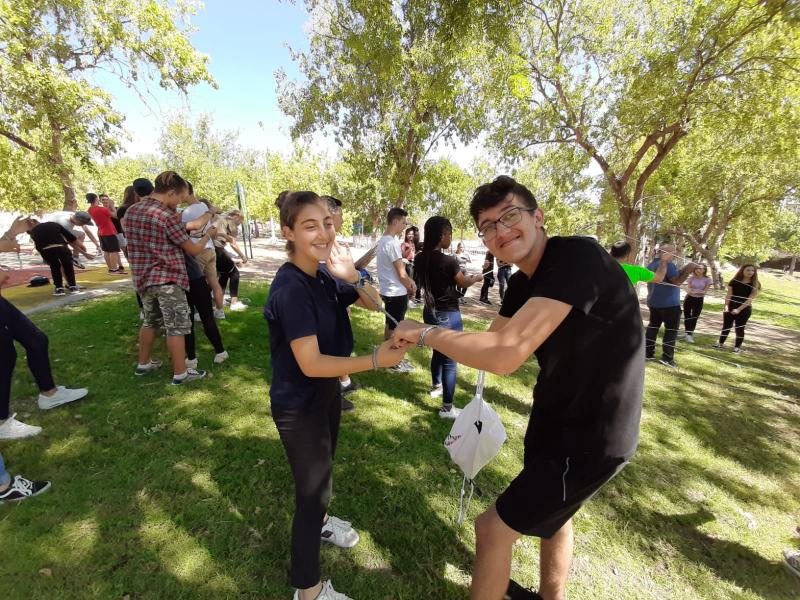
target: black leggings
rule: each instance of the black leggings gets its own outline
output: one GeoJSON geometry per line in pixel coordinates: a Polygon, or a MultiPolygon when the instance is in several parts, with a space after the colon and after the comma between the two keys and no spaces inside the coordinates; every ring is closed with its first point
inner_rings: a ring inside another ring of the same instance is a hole
{"type": "Polygon", "coordinates": [[[25,348],[27,363],[40,391],[49,391],[56,387],[51,372],[48,350],[49,346],[48,337],[40,330],[20,311],[4,298],[0,297],[0,421],[8,418],[10,413],[9,408],[12,375],[15,367],[17,356],[14,341],[18,342],[25,348]]]}
{"type": "Polygon", "coordinates": [[[699,317],[703,309],[704,299],[703,297],[695,297],[687,295],[684,300],[683,308],[684,316],[684,323],[686,334],[693,334],[699,317]]]}
{"type": "MultiPolygon", "coordinates": [[[[735,347],[740,348],[745,338],[745,325],[751,316],[752,310],[749,305],[746,309],[742,310],[739,314],[735,315],[729,312],[723,312],[723,322],[722,331],[719,340],[720,346],[725,342],[732,327],[735,323],[735,330],[736,336],[735,347]]],[[[732,309],[737,307],[732,307],[732,309]]]]}
{"type": "Polygon", "coordinates": [[[64,288],[63,283],[62,270],[69,286],[76,286],[74,267],[72,260],[73,256],[66,246],[59,246],[42,250],[40,254],[45,261],[49,265],[54,284],[56,288],[64,288]]]}
{"type": "Polygon", "coordinates": [[[232,259],[223,248],[215,247],[216,259],[216,265],[218,273],[218,279],[223,292],[224,293],[229,281],[230,283],[230,297],[238,297],[239,289],[239,271],[232,259]]]}
{"type": "Polygon", "coordinates": [[[292,525],[290,583],[294,588],[305,589],[320,583],[320,558],[321,530],[332,492],[332,467],[336,449],[341,413],[341,386],[338,378],[312,379],[315,389],[313,398],[297,406],[287,407],[272,406],[272,414],[289,462],[295,484],[295,510],[292,525]]]}
{"type": "Polygon", "coordinates": [[[197,312],[200,316],[205,334],[217,353],[225,352],[221,336],[213,312],[211,297],[211,290],[204,278],[200,278],[190,281],[190,290],[185,293],[190,310],[191,332],[185,336],[185,347],[187,358],[193,361],[196,357],[196,346],[194,312],[197,312]]]}

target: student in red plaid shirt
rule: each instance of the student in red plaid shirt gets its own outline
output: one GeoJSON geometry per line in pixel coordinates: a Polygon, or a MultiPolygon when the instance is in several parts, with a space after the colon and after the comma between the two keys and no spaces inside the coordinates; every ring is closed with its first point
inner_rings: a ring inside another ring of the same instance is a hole
{"type": "Polygon", "coordinates": [[[181,202],[186,202],[189,192],[188,183],[174,171],[165,171],[155,178],[154,192],[129,208],[122,222],[128,239],[129,260],[134,284],[142,299],[144,318],[139,336],[139,363],[135,371],[136,375],[145,375],[161,366],[161,362],[151,360],[151,351],[157,328],[164,327],[174,372],[173,385],[180,385],[205,376],[207,372],[186,367],[184,336],[191,332],[190,312],[185,293],[190,287],[185,265],[184,251],[194,257],[216,233],[212,227],[196,245],[191,241],[175,209],[181,202]]]}

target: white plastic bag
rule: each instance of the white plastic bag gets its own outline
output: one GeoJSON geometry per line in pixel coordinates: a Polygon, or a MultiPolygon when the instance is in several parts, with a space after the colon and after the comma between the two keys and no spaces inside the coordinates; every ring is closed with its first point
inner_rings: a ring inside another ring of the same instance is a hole
{"type": "Polygon", "coordinates": [[[480,371],[475,395],[456,419],[444,444],[452,459],[464,473],[458,519],[459,525],[463,520],[474,490],[473,480],[479,471],[496,456],[506,439],[506,432],[498,415],[483,399],[483,392],[485,373],[480,371]],[[466,508],[463,503],[467,482],[471,487],[466,508]]]}

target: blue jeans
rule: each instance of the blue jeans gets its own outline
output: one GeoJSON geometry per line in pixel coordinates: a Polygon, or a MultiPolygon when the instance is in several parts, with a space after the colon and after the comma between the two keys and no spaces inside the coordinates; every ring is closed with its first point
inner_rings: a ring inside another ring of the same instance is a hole
{"type": "MultiPolygon", "coordinates": [[[[443,405],[452,405],[455,391],[457,368],[457,363],[445,355],[434,350],[431,359],[432,386],[443,385],[443,405]]],[[[434,311],[426,306],[423,311],[424,323],[462,332],[463,326],[460,311],[434,311]]]]}
{"type": "Polygon", "coordinates": [[[0,455],[0,486],[3,486],[9,483],[11,479],[9,474],[5,469],[3,458],[1,453],[0,455]]]}

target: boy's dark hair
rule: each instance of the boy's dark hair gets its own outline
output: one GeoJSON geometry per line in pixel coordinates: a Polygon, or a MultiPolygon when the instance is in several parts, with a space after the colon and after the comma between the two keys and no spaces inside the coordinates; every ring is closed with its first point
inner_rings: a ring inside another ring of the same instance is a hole
{"type": "Polygon", "coordinates": [[[97,194],[93,193],[86,193],[85,197],[88,203],[93,203],[97,202],[98,198],[97,194]]]}
{"type": "Polygon", "coordinates": [[[537,201],[528,188],[521,184],[511,177],[503,175],[497,177],[490,183],[485,184],[477,188],[474,193],[470,205],[470,214],[477,225],[480,213],[499,204],[510,194],[517,196],[528,208],[534,209],[538,207],[537,201]]]}
{"type": "Polygon", "coordinates": [[[180,175],[173,171],[166,171],[159,174],[156,178],[154,184],[154,191],[157,193],[166,193],[170,191],[180,192],[181,191],[188,190],[188,183],[180,175]]]}
{"type": "Polygon", "coordinates": [[[340,209],[343,205],[342,201],[335,197],[328,195],[324,195],[320,197],[323,201],[327,202],[331,210],[340,209]]]}
{"type": "Polygon", "coordinates": [[[615,242],[611,247],[610,253],[612,257],[617,258],[624,258],[628,256],[631,250],[631,246],[629,242],[623,240],[615,242]]]}
{"type": "Polygon", "coordinates": [[[194,190],[193,186],[191,182],[187,181],[188,191],[190,195],[194,196],[194,190]]]}
{"type": "Polygon", "coordinates": [[[399,207],[393,207],[388,211],[387,216],[387,225],[392,225],[394,221],[408,216],[407,211],[399,207]]]}

